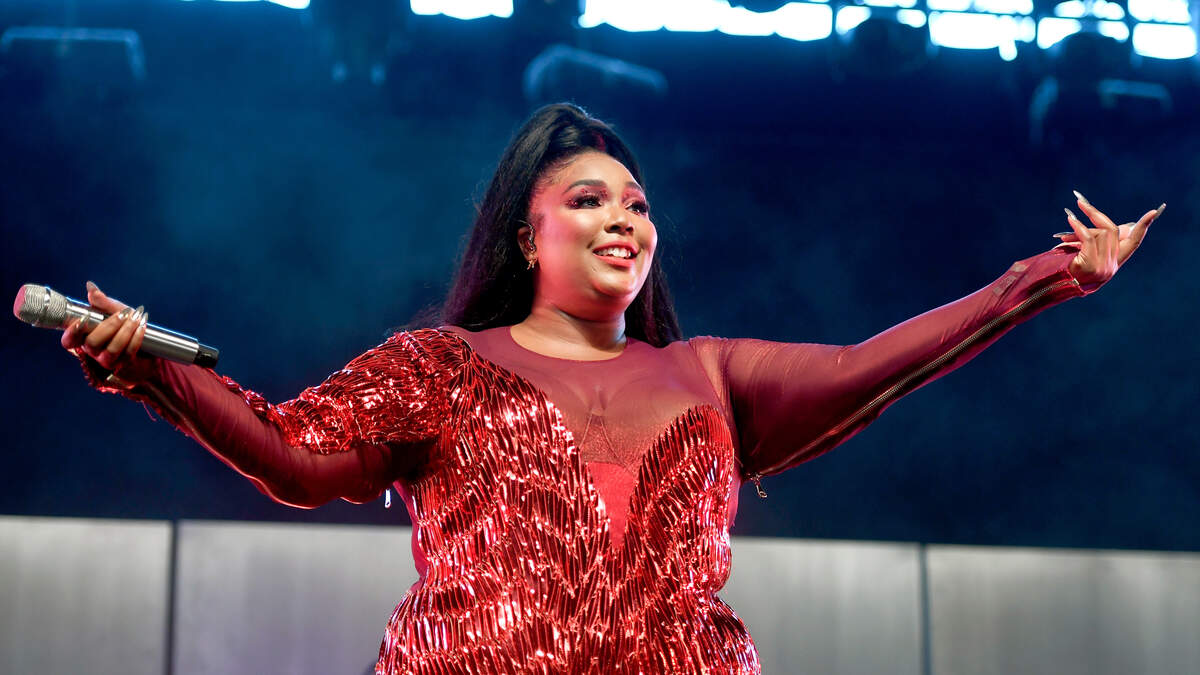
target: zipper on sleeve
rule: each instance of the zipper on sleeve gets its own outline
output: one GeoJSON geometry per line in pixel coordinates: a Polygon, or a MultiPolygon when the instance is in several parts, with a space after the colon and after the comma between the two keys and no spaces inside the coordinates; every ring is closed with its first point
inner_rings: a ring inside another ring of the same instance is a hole
{"type": "MultiPolygon", "coordinates": [[[[977,342],[997,326],[1023,311],[1050,292],[1071,286],[1080,287],[1079,282],[1073,278],[1052,283],[1036,291],[1023,301],[1003,314],[989,321],[943,354],[918,369],[884,391],[836,426],[807,445],[795,454],[803,455],[819,445],[842,434],[866,416],[888,402],[912,383],[934,372],[977,342]]],[[[779,470],[784,464],[779,464],[763,469],[764,473],[771,473],[779,470]]],[[[762,473],[756,473],[750,477],[757,487],[762,473]]],[[[759,488],[760,497],[765,497],[765,493],[759,488]]]]}

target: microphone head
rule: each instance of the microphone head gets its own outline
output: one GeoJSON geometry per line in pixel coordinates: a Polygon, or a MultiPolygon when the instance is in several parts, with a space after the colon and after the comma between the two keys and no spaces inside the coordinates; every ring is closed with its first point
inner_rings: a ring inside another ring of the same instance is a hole
{"type": "Polygon", "coordinates": [[[67,321],[67,298],[46,286],[33,284],[25,284],[18,292],[14,301],[13,310],[15,316],[22,321],[38,327],[53,328],[61,328],[67,321]]]}

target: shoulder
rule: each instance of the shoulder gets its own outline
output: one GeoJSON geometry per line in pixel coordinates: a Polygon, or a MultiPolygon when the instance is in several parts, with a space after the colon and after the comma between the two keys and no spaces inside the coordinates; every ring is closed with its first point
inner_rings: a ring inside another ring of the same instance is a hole
{"type": "Polygon", "coordinates": [[[711,336],[698,336],[673,343],[667,347],[678,345],[687,350],[706,367],[719,367],[724,360],[729,349],[735,341],[731,339],[711,336]]]}
{"type": "Polygon", "coordinates": [[[413,366],[423,370],[453,369],[459,367],[467,358],[470,348],[465,339],[451,330],[443,328],[424,328],[410,331],[399,331],[390,336],[386,341],[364,354],[378,360],[394,360],[397,365],[413,366]]]}
{"type": "Polygon", "coordinates": [[[702,372],[712,386],[718,390],[724,387],[724,372],[730,340],[711,336],[699,336],[670,343],[659,350],[668,360],[686,368],[696,369],[702,372]]]}

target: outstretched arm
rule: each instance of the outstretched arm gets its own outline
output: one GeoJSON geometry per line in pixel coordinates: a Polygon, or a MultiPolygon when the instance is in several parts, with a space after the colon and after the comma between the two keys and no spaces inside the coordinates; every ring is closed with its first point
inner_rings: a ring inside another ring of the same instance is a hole
{"type": "Polygon", "coordinates": [[[692,340],[699,356],[724,384],[723,392],[736,429],[743,475],[748,478],[778,472],[821,455],[857,433],[900,397],[958,368],[1017,325],[1056,303],[1093,292],[1106,282],[1130,256],[1162,209],[1146,213],[1136,224],[1118,227],[1081,198],[1080,205],[1098,227],[1086,228],[1071,215],[1073,234],[1052,250],[1015,263],[1002,277],[972,294],[904,322],[858,344],[845,346],[779,343],[756,340],[692,340]]]}
{"type": "Polygon", "coordinates": [[[449,370],[437,367],[415,334],[399,334],[359,357],[318,386],[306,390],[295,399],[277,406],[208,369],[137,355],[145,318],[89,285],[89,303],[110,316],[94,328],[76,325],[63,334],[63,345],[79,356],[91,384],[102,391],[120,394],[145,403],[277,501],[299,507],[314,507],[339,497],[360,503],[377,497],[392,481],[413,475],[426,458],[446,418],[444,381],[449,370]]]}

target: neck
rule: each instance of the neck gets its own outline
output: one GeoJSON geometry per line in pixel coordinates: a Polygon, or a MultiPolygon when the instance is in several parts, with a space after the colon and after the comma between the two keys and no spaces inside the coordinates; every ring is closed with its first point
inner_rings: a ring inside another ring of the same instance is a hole
{"type": "Polygon", "coordinates": [[[587,352],[603,354],[619,354],[624,348],[626,343],[624,315],[620,314],[611,319],[591,320],[574,316],[556,307],[535,302],[530,314],[521,322],[513,327],[514,338],[523,338],[534,350],[552,354],[556,353],[587,352]]]}

